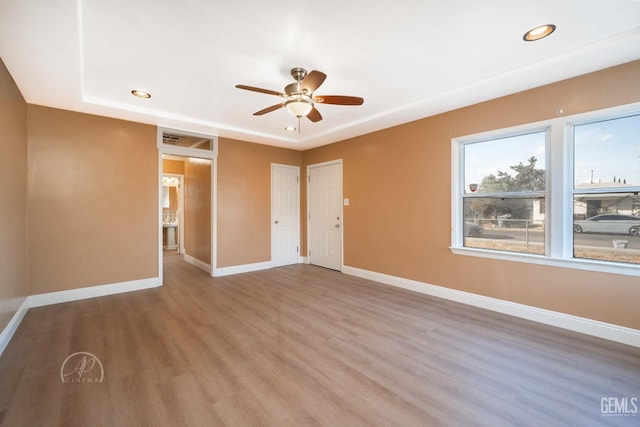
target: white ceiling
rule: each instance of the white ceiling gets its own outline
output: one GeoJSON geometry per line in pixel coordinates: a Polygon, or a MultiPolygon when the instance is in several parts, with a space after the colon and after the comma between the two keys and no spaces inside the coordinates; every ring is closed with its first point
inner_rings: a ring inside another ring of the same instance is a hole
{"type": "Polygon", "coordinates": [[[640,1],[590,0],[326,0],[313,3],[296,0],[243,1],[219,0],[0,0],[0,55],[28,103],[37,104],[298,149],[314,147],[640,58],[640,1]],[[256,118],[252,113],[281,101],[278,97],[235,89],[237,83],[280,91],[292,80],[288,70],[296,66],[323,71],[329,76],[316,94],[363,96],[363,106],[318,105],[324,120],[314,124],[304,118],[300,134],[283,131],[285,126],[297,121],[283,109],[256,118]],[[545,22],[557,25],[557,31],[550,37],[534,43],[522,41],[523,32],[545,22]],[[152,92],[151,100],[134,98],[130,92],[134,87],[152,92]]]}

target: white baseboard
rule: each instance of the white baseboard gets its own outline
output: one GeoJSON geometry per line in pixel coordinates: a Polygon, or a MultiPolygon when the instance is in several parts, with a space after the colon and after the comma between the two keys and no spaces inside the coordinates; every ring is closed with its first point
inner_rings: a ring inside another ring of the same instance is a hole
{"type": "Polygon", "coordinates": [[[159,278],[151,278],[87,287],[34,295],[26,297],[16,312],[7,325],[0,333],[0,355],[1,355],[11,339],[29,308],[73,301],[103,296],[158,287],[159,285],[159,278]]]}
{"type": "Polygon", "coordinates": [[[450,300],[529,320],[609,340],[633,346],[640,347],[640,330],[630,328],[540,308],[457,290],[412,280],[347,266],[343,266],[343,273],[441,298],[450,300]]]}
{"type": "Polygon", "coordinates": [[[21,322],[28,310],[29,304],[28,297],[25,297],[22,303],[12,317],[4,329],[0,333],[0,356],[2,355],[21,322]]]}
{"type": "Polygon", "coordinates": [[[211,272],[211,268],[210,264],[209,264],[189,255],[185,253],[184,256],[184,260],[189,263],[205,271],[210,274],[211,272]]]}
{"type": "Polygon", "coordinates": [[[240,265],[218,268],[216,270],[214,276],[219,277],[231,275],[236,274],[252,272],[257,271],[264,270],[272,268],[272,265],[270,261],[262,262],[240,265]]]}
{"type": "Polygon", "coordinates": [[[36,307],[79,300],[121,293],[151,288],[159,286],[159,279],[155,277],[153,278],[143,279],[117,283],[87,287],[55,292],[33,295],[28,297],[28,303],[29,307],[36,307]]]}
{"type": "Polygon", "coordinates": [[[310,264],[309,257],[300,256],[302,257],[299,257],[299,263],[304,264],[310,264]]]}

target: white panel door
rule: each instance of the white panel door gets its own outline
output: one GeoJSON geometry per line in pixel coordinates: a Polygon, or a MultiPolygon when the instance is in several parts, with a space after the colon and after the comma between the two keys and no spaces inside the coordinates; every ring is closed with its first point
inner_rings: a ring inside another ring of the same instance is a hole
{"type": "Polygon", "coordinates": [[[342,163],[337,163],[328,164],[309,167],[309,214],[308,218],[309,228],[309,258],[311,264],[341,271],[342,267],[342,163]]]}
{"type": "Polygon", "coordinates": [[[272,244],[271,257],[273,266],[280,266],[298,263],[299,255],[300,222],[299,167],[273,164],[271,177],[272,191],[272,244]]]}

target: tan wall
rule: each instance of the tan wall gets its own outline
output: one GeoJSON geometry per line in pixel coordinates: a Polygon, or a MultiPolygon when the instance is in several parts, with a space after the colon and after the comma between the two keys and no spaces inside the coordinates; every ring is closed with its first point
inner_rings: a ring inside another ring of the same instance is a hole
{"type": "MultiPolygon", "coordinates": [[[[637,277],[633,277],[453,255],[449,251],[451,218],[451,137],[460,136],[553,118],[557,110],[562,109],[568,115],[640,101],[640,60],[628,64],[509,96],[304,152],[304,165],[343,158],[344,196],[350,198],[350,206],[344,208],[344,261],[346,265],[575,315],[640,329],[640,288],[637,277]]],[[[306,189],[303,185],[303,201],[306,189]]]]}
{"type": "Polygon", "coordinates": [[[185,207],[184,220],[185,229],[184,234],[185,238],[184,242],[186,254],[210,265],[211,259],[211,172],[212,166],[210,160],[186,158],[184,164],[185,207]]]}
{"type": "Polygon", "coordinates": [[[28,294],[26,232],[26,216],[27,148],[27,105],[3,63],[0,59],[0,128],[2,132],[0,139],[0,294],[0,331],[2,331],[24,300],[28,294]]]}
{"type": "Polygon", "coordinates": [[[184,167],[185,169],[184,161],[168,159],[163,159],[163,173],[177,174],[184,175],[184,167]]]}
{"type": "Polygon", "coordinates": [[[179,206],[178,201],[178,188],[176,187],[169,187],[169,209],[172,210],[177,210],[179,206]]]}
{"type": "Polygon", "coordinates": [[[158,210],[156,127],[146,125],[37,106],[28,105],[28,238],[30,294],[36,294],[153,277],[157,277],[157,225],[158,210]]]}
{"type": "Polygon", "coordinates": [[[302,152],[228,139],[219,138],[218,176],[218,226],[217,233],[218,248],[217,261],[218,267],[223,267],[269,261],[271,257],[271,186],[271,163],[300,165],[302,161],[302,152]]]}

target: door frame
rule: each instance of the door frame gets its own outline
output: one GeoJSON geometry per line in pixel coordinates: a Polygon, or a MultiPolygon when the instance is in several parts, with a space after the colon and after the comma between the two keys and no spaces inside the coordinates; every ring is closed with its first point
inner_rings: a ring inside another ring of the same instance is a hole
{"type": "Polygon", "coordinates": [[[298,178],[297,187],[297,197],[298,203],[296,204],[297,210],[296,220],[297,232],[297,241],[298,253],[297,262],[301,263],[301,254],[300,250],[301,244],[300,234],[301,226],[300,215],[301,211],[300,206],[300,188],[301,190],[300,177],[301,167],[296,165],[290,165],[274,163],[271,163],[271,193],[270,197],[271,203],[271,217],[270,221],[271,227],[271,263],[273,268],[275,240],[274,238],[275,234],[274,202],[274,193],[273,189],[274,185],[274,168],[283,168],[295,170],[297,173],[298,178]]]}
{"type": "Polygon", "coordinates": [[[209,274],[214,278],[216,274],[217,246],[217,174],[218,139],[217,135],[203,133],[158,126],[157,131],[158,164],[157,181],[158,202],[157,203],[157,218],[156,216],[158,235],[157,234],[158,261],[158,278],[159,286],[163,286],[163,250],[162,203],[161,205],[162,195],[163,155],[172,155],[195,158],[207,159],[211,159],[211,249],[210,270],[209,274]],[[211,150],[199,149],[168,145],[163,143],[163,136],[164,132],[172,134],[200,137],[212,140],[213,146],[211,150]]]}
{"type": "Polygon", "coordinates": [[[307,165],[306,172],[307,181],[306,182],[306,200],[307,204],[306,208],[307,212],[306,219],[307,239],[306,250],[306,264],[311,264],[311,257],[310,253],[311,243],[311,231],[309,222],[310,218],[310,202],[311,198],[310,177],[311,169],[325,166],[338,165],[340,166],[340,194],[341,204],[340,215],[341,219],[340,236],[341,243],[340,271],[342,271],[344,267],[344,233],[345,223],[344,212],[343,165],[343,158],[329,161],[307,165]]]}

